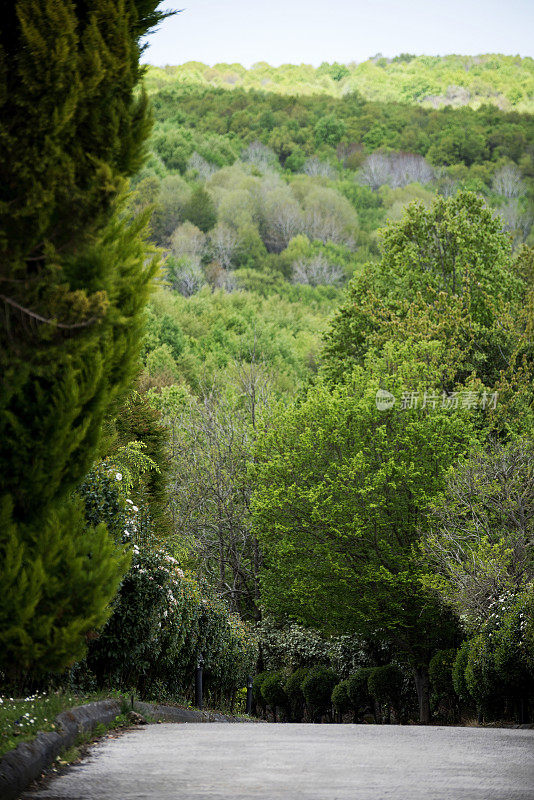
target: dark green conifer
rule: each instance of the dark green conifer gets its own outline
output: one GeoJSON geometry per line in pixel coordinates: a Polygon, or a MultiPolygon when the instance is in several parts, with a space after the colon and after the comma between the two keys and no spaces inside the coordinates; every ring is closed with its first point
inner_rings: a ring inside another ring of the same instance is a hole
{"type": "Polygon", "coordinates": [[[184,217],[202,231],[206,233],[217,223],[217,212],[213,201],[208,193],[203,187],[199,186],[193,192],[190,199],[184,209],[184,217]]]}
{"type": "Polygon", "coordinates": [[[130,221],[121,202],[127,178],[141,166],[150,125],[146,96],[136,88],[143,71],[139,64],[142,38],[161,17],[155,0],[102,0],[75,3],[69,0],[18,0],[3,4],[0,38],[0,317],[0,507],[3,513],[0,534],[0,668],[18,663],[25,668],[59,668],[78,656],[86,633],[105,620],[105,608],[115,591],[125,566],[124,553],[113,552],[102,528],[82,535],[82,508],[68,499],[95,457],[102,420],[114,407],[135,374],[143,308],[156,264],[145,247],[145,217],[130,221]]]}

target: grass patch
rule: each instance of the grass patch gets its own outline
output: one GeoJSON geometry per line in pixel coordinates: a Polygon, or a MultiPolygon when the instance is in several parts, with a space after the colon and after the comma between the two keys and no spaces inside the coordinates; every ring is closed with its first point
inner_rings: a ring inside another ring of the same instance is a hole
{"type": "Polygon", "coordinates": [[[61,766],[65,766],[75,762],[79,760],[81,756],[81,752],[78,746],[73,746],[66,750],[56,759],[56,763],[61,766]]]}
{"type": "Polygon", "coordinates": [[[51,731],[56,729],[55,719],[58,714],[67,709],[90,702],[110,698],[122,700],[122,695],[106,693],[78,694],[66,692],[53,692],[42,694],[37,693],[24,698],[17,698],[0,696],[0,756],[15,748],[19,743],[34,739],[38,732],[44,732],[51,731]]]}

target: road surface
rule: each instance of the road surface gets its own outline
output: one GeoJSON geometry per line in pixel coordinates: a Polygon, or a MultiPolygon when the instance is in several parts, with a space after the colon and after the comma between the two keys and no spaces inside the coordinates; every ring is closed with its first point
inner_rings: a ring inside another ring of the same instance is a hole
{"type": "Polygon", "coordinates": [[[115,739],[106,739],[95,745],[87,759],[51,781],[46,788],[24,795],[27,799],[70,800],[258,800],[442,800],[534,800],[534,730],[525,730],[357,725],[264,724],[161,724],[134,729],[115,739]]]}

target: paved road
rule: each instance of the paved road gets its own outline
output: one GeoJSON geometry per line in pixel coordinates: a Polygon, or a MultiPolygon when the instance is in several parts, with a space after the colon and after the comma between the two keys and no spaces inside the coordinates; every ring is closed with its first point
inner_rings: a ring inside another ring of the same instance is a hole
{"type": "Polygon", "coordinates": [[[230,800],[385,800],[532,800],[534,796],[534,731],[461,728],[434,728],[358,725],[304,725],[160,724],[134,730],[116,739],[103,741],[95,746],[87,760],[51,782],[46,789],[24,796],[52,800],[230,800]]]}

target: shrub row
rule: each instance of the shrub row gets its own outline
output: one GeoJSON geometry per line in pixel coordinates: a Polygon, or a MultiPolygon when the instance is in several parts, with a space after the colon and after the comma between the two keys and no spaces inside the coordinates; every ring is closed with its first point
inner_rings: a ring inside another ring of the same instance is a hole
{"type": "Polygon", "coordinates": [[[275,720],[279,717],[299,723],[306,719],[312,721],[321,721],[324,717],[341,720],[344,714],[352,712],[354,722],[359,721],[366,712],[372,713],[376,720],[391,719],[392,710],[397,721],[403,721],[409,702],[405,689],[406,683],[405,676],[401,668],[394,664],[377,667],[361,668],[347,679],[340,681],[333,670],[323,666],[300,668],[288,675],[283,672],[262,672],[255,677],[253,685],[253,698],[257,713],[264,715],[270,710],[275,720]]]}
{"type": "MultiPolygon", "coordinates": [[[[459,647],[436,652],[428,666],[433,718],[444,722],[457,723],[464,717],[476,714],[481,722],[508,719],[527,724],[534,716],[534,587],[530,586],[526,590],[499,597],[491,606],[491,612],[476,634],[459,647]]],[[[334,712],[339,720],[352,711],[353,721],[359,721],[366,711],[373,714],[376,721],[391,721],[392,717],[400,724],[410,718],[415,699],[409,676],[404,667],[391,663],[378,667],[360,668],[346,679],[338,682],[334,671],[325,667],[301,668],[288,675],[284,672],[262,673],[255,678],[254,697],[258,711],[265,714],[268,708],[272,713],[294,721],[317,720],[334,712]]]]}
{"type": "Polygon", "coordinates": [[[476,636],[464,642],[458,650],[450,650],[437,652],[430,664],[430,678],[433,692],[432,699],[434,708],[443,715],[457,718],[461,710],[476,711],[480,720],[511,718],[521,722],[528,722],[534,709],[534,590],[530,588],[517,596],[502,596],[493,603],[491,613],[476,636]]]}

